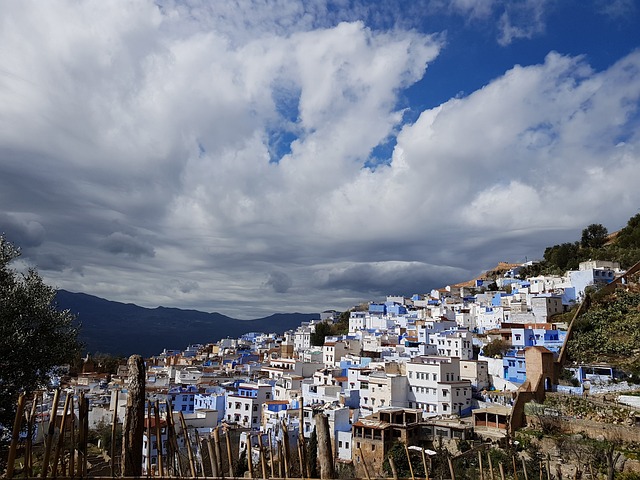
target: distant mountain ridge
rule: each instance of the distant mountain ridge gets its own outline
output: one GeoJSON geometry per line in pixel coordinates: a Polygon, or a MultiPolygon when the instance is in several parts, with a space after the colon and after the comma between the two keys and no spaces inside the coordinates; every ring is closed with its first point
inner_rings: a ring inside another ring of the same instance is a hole
{"type": "Polygon", "coordinates": [[[146,357],[160,353],[165,349],[184,349],[190,344],[215,342],[223,338],[236,338],[246,333],[255,331],[281,333],[287,330],[294,329],[302,322],[320,318],[318,313],[278,313],[267,317],[251,320],[239,320],[220,314],[166,307],[148,308],[108,300],[87,294],[58,290],[56,300],[58,308],[70,310],[78,319],[81,324],[80,339],[84,342],[86,351],[93,353],[99,352],[120,355],[140,354],[146,357]]]}

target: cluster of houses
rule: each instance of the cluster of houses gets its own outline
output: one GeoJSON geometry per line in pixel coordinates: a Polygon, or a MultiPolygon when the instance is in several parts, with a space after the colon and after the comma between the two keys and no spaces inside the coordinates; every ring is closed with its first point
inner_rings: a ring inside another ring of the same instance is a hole
{"type": "MultiPolygon", "coordinates": [[[[364,476],[363,463],[373,472],[380,469],[384,454],[396,440],[411,442],[419,438],[463,439],[479,434],[495,438],[503,436],[513,394],[527,378],[532,356],[526,354],[529,346],[556,357],[564,342],[567,326],[553,323],[553,316],[566,311],[582,297],[589,286],[612,281],[620,271],[616,263],[595,261],[581,263],[580,269],[561,276],[518,277],[522,265],[501,264],[501,276],[491,280],[491,291],[483,279],[411,297],[389,296],[385,302],[369,304],[367,311],[351,311],[347,334],[325,337],[323,345],[311,344],[317,324],[337,321],[337,312],[324,312],[319,318],[283,334],[251,332],[237,339],[223,339],[215,343],[191,346],[181,351],[167,351],[146,360],[146,394],[150,401],[159,400],[161,407],[170,401],[173,412],[182,414],[188,426],[197,430],[200,436],[210,435],[216,427],[240,432],[240,448],[250,451],[257,435],[267,443],[282,437],[283,423],[292,439],[300,435],[312,437],[317,412],[328,416],[335,461],[353,464],[357,476],[364,476]],[[511,347],[499,358],[484,357],[482,347],[499,338],[511,347]]],[[[89,359],[83,371],[69,386],[76,395],[82,390],[90,401],[90,425],[110,424],[115,411],[122,420],[126,403],[126,365],[114,376],[94,374],[89,359]]],[[[154,435],[144,439],[144,474],[157,463],[158,443],[154,435]]]]}

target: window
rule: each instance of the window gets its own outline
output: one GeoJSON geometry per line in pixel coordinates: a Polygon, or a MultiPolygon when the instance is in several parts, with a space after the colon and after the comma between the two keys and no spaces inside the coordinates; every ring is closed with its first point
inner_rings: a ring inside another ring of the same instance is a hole
{"type": "Polygon", "coordinates": [[[371,451],[375,451],[376,447],[375,443],[374,445],[373,443],[371,446],[371,451]]]}
{"type": "Polygon", "coordinates": [[[344,442],[340,441],[338,443],[339,448],[342,448],[343,447],[343,443],[344,442]]]}

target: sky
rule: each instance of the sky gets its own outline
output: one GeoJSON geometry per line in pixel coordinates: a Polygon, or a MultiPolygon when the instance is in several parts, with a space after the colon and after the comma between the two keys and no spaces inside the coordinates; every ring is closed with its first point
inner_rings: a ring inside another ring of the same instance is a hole
{"type": "Polygon", "coordinates": [[[218,312],[237,318],[256,318],[278,312],[339,310],[392,295],[411,295],[467,280],[503,261],[520,262],[541,258],[546,246],[579,239],[582,229],[595,222],[617,231],[640,209],[640,2],[620,0],[483,0],[291,1],[287,0],[185,1],[36,1],[0,0],[0,232],[22,249],[21,265],[35,266],[47,283],[59,288],[148,307],[165,306],[218,312]]]}

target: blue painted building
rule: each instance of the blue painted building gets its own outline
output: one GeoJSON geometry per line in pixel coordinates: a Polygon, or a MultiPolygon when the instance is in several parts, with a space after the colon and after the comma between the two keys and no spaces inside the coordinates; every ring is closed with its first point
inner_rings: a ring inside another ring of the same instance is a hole
{"type": "Polygon", "coordinates": [[[504,379],[514,383],[523,383],[526,379],[526,367],[524,351],[523,349],[510,349],[503,357],[503,377],[504,379]]]}
{"type": "Polygon", "coordinates": [[[197,387],[192,385],[185,387],[175,387],[170,389],[167,394],[167,401],[170,401],[172,406],[173,411],[177,412],[180,411],[184,413],[193,413],[195,408],[195,396],[198,392],[197,387]]]}

